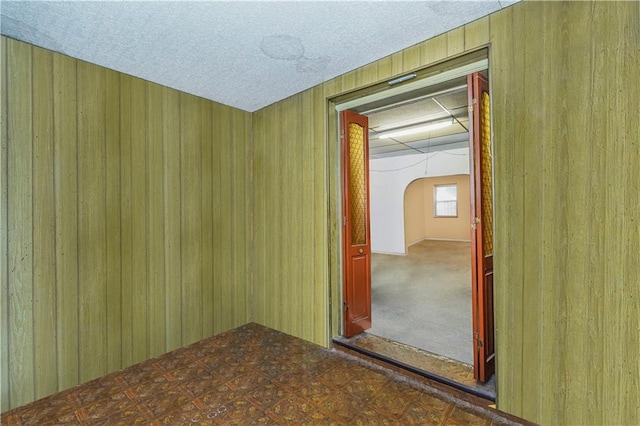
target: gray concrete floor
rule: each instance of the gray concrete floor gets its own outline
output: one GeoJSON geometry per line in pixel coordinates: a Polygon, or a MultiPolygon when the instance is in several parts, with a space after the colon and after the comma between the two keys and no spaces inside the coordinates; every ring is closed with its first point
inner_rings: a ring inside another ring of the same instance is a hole
{"type": "Polygon", "coordinates": [[[377,254],[372,254],[372,328],[367,332],[469,364],[473,364],[472,337],[470,243],[445,241],[425,240],[410,247],[407,256],[400,256],[377,254]]]}

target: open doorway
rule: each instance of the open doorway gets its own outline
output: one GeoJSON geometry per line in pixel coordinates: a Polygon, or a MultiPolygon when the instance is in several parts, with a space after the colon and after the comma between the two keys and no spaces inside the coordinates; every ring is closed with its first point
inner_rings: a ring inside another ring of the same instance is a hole
{"type": "MultiPolygon", "coordinates": [[[[352,252],[353,257],[345,258],[344,312],[345,336],[355,335],[372,324],[371,333],[386,334],[399,341],[414,342],[413,346],[433,351],[467,363],[479,364],[478,350],[486,341],[475,332],[477,323],[488,324],[483,318],[478,321],[478,314],[486,314],[486,308],[473,308],[472,321],[463,319],[468,325],[459,338],[467,341],[466,355],[452,355],[445,350],[434,349],[429,343],[445,334],[451,334],[450,321],[439,317],[442,323],[439,327],[436,320],[419,318],[415,315],[406,315],[410,303],[418,306],[417,311],[433,310],[423,298],[438,305],[450,305],[449,301],[443,299],[451,285],[442,281],[439,294],[432,289],[429,295],[419,295],[417,291],[410,290],[415,281],[425,281],[423,272],[406,273],[407,265],[401,266],[399,261],[390,261],[382,268],[377,267],[377,257],[411,258],[411,242],[434,241],[437,237],[426,235],[415,238],[405,233],[405,192],[410,182],[427,177],[441,177],[451,181],[453,176],[466,176],[467,188],[471,188],[471,194],[466,196],[466,211],[471,211],[466,220],[468,238],[439,237],[439,240],[458,240],[460,253],[468,252],[467,262],[460,272],[467,277],[467,306],[487,300],[486,295],[468,297],[473,280],[492,279],[492,271],[474,269],[483,266],[483,252],[475,253],[479,246],[474,231],[484,225],[485,216],[476,212],[474,204],[482,206],[482,201],[478,198],[485,189],[475,186],[481,179],[473,174],[475,156],[479,158],[478,152],[469,152],[475,145],[469,143],[470,136],[481,133],[473,124],[482,121],[469,112],[469,105],[475,105],[476,99],[471,99],[469,89],[474,84],[468,75],[460,75],[400,96],[378,97],[371,102],[363,102],[349,109],[351,116],[368,117],[367,169],[371,166],[365,186],[372,185],[366,221],[371,224],[370,237],[364,239],[366,246],[353,243],[343,247],[343,253],[352,252]],[[386,281],[399,297],[393,302],[391,295],[376,284],[367,288],[360,283],[352,288],[348,283],[356,270],[359,277],[365,277],[356,261],[361,265],[371,264],[370,281],[375,282],[378,275],[387,275],[386,281]],[[379,312],[357,309],[359,326],[349,331],[348,326],[356,311],[354,307],[366,306],[369,301],[353,299],[354,294],[366,295],[379,312]],[[386,315],[396,320],[395,331],[384,331],[382,318],[386,315]],[[376,185],[374,173],[390,173],[376,185]],[[425,325],[435,325],[436,333],[430,336],[425,331],[425,325]],[[378,196],[376,187],[389,196],[378,196]],[[379,215],[377,203],[386,212],[379,215]],[[402,275],[409,276],[408,281],[402,282],[402,275]],[[376,314],[381,320],[376,326],[376,314]],[[401,327],[405,332],[397,333],[401,327]],[[420,340],[427,343],[414,343],[420,340]]],[[[457,217],[457,206],[453,214],[439,214],[435,205],[443,207],[452,200],[443,199],[441,204],[435,196],[429,213],[440,219],[457,217]]],[[[343,184],[343,206],[354,205],[349,194],[356,186],[350,186],[348,176],[343,184]]],[[[347,241],[351,235],[350,225],[354,220],[348,212],[344,217],[345,235],[347,241]]],[[[436,250],[431,257],[446,249],[442,244],[425,244],[433,246],[420,248],[436,250]]],[[[454,182],[448,182],[445,191],[431,191],[445,194],[454,182]]],[[[349,174],[349,162],[345,161],[342,168],[349,174]]],[[[491,375],[485,367],[483,382],[491,375]]],[[[486,136],[486,146],[490,151],[490,136],[486,136]]],[[[343,159],[348,159],[348,153],[343,149],[343,159]]],[[[480,365],[488,366],[481,359],[480,365]]]]}
{"type": "MultiPolygon", "coordinates": [[[[468,364],[473,365],[472,307],[471,282],[471,256],[469,232],[469,220],[470,198],[468,173],[416,179],[411,182],[404,192],[404,230],[407,249],[403,256],[373,251],[372,257],[372,327],[369,333],[399,342],[468,364]],[[439,206],[434,205],[440,192],[452,192],[444,196],[450,201],[438,201],[439,206]],[[447,210],[443,214],[437,215],[436,209],[447,210]]],[[[381,194],[376,194],[377,182],[372,177],[371,192],[372,203],[381,194]]],[[[442,161],[447,161],[445,152],[442,161]]],[[[376,230],[372,228],[372,239],[376,230]]]]}

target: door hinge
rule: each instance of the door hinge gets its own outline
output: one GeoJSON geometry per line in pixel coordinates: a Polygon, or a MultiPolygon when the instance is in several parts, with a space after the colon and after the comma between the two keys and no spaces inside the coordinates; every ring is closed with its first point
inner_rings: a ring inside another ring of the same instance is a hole
{"type": "Polygon", "coordinates": [[[474,332],[473,334],[473,338],[477,343],[477,347],[479,348],[483,347],[483,341],[479,339],[479,335],[478,332],[474,332]]]}
{"type": "Polygon", "coordinates": [[[343,306],[344,310],[348,310],[348,305],[346,301],[343,301],[343,306]]]}

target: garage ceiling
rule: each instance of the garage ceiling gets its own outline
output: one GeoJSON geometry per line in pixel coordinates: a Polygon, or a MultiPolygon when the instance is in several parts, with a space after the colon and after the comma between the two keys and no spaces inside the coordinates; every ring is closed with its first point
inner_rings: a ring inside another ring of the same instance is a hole
{"type": "Polygon", "coordinates": [[[482,17],[514,3],[510,0],[464,1],[138,1],[20,1],[2,0],[0,7],[0,29],[3,35],[244,110],[252,112],[342,74],[427,39],[482,17]]]}

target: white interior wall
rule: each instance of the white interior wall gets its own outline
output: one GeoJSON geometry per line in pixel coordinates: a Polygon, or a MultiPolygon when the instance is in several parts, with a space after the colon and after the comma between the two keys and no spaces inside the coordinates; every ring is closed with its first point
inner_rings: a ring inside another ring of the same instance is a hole
{"type": "Polygon", "coordinates": [[[370,209],[371,247],[373,252],[402,255],[406,254],[404,224],[404,196],[407,186],[417,178],[444,176],[469,173],[469,161],[468,148],[463,148],[426,154],[410,155],[370,160],[370,209]]]}

